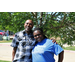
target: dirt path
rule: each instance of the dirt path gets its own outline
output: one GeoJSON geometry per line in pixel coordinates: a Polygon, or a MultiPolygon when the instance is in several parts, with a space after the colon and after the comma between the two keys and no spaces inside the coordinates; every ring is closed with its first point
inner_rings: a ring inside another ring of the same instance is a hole
{"type": "MultiPolygon", "coordinates": [[[[13,48],[9,45],[12,43],[0,43],[0,60],[4,60],[11,61],[12,57],[12,50],[13,48]]],[[[65,50],[64,51],[64,58],[63,62],[75,62],[75,51],[65,50]]],[[[58,58],[59,57],[55,56],[56,61],[57,63],[58,58]]]]}

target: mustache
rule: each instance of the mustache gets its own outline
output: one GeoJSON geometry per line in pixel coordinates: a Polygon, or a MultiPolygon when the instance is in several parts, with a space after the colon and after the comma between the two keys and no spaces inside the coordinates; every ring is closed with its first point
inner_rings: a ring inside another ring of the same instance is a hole
{"type": "Polygon", "coordinates": [[[40,40],[40,38],[35,39],[38,40],[40,40]]]}
{"type": "Polygon", "coordinates": [[[26,28],[31,28],[27,26],[26,26],[26,28]]]}

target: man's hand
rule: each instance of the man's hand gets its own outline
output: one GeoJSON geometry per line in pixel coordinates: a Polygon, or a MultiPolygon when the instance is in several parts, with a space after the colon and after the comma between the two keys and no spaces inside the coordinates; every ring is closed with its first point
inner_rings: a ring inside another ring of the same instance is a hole
{"type": "Polygon", "coordinates": [[[51,38],[50,40],[52,40],[52,42],[57,44],[56,39],[51,38]]]}

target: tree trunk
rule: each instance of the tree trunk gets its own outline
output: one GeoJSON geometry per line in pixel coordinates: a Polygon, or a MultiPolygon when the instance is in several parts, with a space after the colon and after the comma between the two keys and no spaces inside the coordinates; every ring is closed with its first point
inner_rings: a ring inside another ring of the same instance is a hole
{"type": "Polygon", "coordinates": [[[40,25],[38,26],[42,26],[42,22],[43,12],[41,12],[40,15],[40,25]]]}

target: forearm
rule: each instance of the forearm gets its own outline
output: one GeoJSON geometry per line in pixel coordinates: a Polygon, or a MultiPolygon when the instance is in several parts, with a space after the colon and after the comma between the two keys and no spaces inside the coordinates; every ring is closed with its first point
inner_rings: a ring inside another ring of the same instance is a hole
{"type": "Polygon", "coordinates": [[[16,52],[16,48],[13,48],[12,55],[12,60],[13,62],[16,52]]]}
{"type": "Polygon", "coordinates": [[[13,50],[12,55],[12,62],[14,60],[15,52],[13,50]]]}
{"type": "Polygon", "coordinates": [[[58,58],[58,62],[62,62],[64,57],[64,51],[63,51],[59,54],[58,58]]]}

